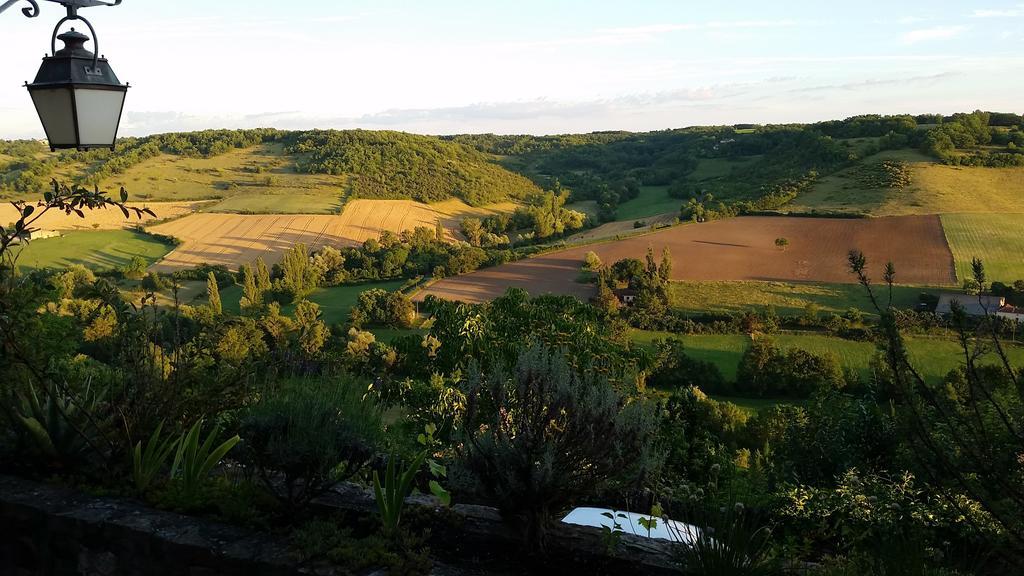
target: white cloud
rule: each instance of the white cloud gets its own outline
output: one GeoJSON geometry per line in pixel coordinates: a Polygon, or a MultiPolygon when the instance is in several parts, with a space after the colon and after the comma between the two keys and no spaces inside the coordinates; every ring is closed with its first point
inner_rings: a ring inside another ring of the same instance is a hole
{"type": "Polygon", "coordinates": [[[974,18],[1009,18],[1018,17],[1024,15],[1024,5],[1018,4],[1015,8],[995,9],[977,9],[973,11],[972,16],[974,18]]]}
{"type": "Polygon", "coordinates": [[[531,46],[600,45],[614,45],[647,42],[666,34],[689,31],[724,31],[789,28],[802,25],[797,20],[739,20],[737,21],[715,21],[698,23],[655,24],[630,27],[604,28],[596,30],[590,34],[517,44],[517,46],[531,46]]]}
{"type": "Polygon", "coordinates": [[[919,76],[883,79],[873,79],[835,84],[811,86],[792,89],[790,92],[797,93],[803,93],[836,90],[854,91],[859,90],[873,90],[883,87],[930,84],[959,75],[955,72],[943,72],[935,74],[919,76]]]}
{"type": "Polygon", "coordinates": [[[906,33],[902,36],[902,41],[906,44],[913,44],[921,42],[936,40],[949,39],[959,36],[967,29],[965,26],[938,26],[932,28],[913,30],[906,33]]]}

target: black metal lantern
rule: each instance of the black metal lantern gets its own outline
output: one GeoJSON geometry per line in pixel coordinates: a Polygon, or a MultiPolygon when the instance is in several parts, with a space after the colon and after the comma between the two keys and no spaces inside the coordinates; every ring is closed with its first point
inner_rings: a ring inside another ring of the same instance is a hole
{"type": "MultiPolygon", "coordinates": [[[[100,56],[95,30],[89,21],[78,15],[78,8],[119,5],[122,0],[50,0],[67,8],[67,16],[58,22],[51,39],[51,55],[45,57],[34,81],[26,84],[49,141],[51,150],[62,149],[86,150],[96,148],[114,149],[128,85],[120,83],[106,59],[100,56]],[[90,29],[95,52],[91,52],[83,46],[91,38],[73,29],[57,36],[61,25],[72,20],[81,20],[90,29]],[[59,38],[65,46],[57,52],[55,43],[59,38]]],[[[36,17],[40,13],[36,0],[26,0],[31,5],[22,10],[25,16],[36,17]]],[[[19,0],[9,0],[0,6],[1,13],[19,0]]]]}
{"type": "Polygon", "coordinates": [[[65,44],[64,48],[45,58],[33,83],[27,86],[41,120],[52,150],[69,148],[81,150],[96,148],[114,148],[128,85],[121,84],[105,59],[85,49],[84,44],[90,38],[72,29],[56,37],[65,44]]]}

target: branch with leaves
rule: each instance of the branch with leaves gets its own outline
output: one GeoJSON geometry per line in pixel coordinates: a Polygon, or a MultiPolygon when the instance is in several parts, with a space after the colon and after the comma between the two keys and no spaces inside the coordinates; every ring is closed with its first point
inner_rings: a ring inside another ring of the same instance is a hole
{"type": "MultiPolygon", "coordinates": [[[[848,260],[850,270],[865,289],[882,319],[883,336],[879,344],[885,354],[902,419],[915,446],[911,452],[919,466],[928,474],[935,485],[957,489],[978,503],[1002,528],[1011,546],[1005,553],[1017,561],[1024,560],[1024,452],[1024,389],[1020,382],[1020,371],[1011,365],[999,337],[998,324],[983,295],[986,279],[983,264],[976,258],[973,263],[973,277],[981,290],[978,301],[983,313],[979,322],[971,321],[963,307],[954,301],[951,317],[963,357],[962,391],[950,386],[935,386],[926,381],[913,365],[890,302],[884,308],[880,306],[866,269],[868,263],[862,252],[852,251],[848,260]],[[1000,361],[997,365],[980,364],[978,360],[991,351],[985,344],[990,343],[1000,361]]],[[[886,266],[884,279],[891,296],[897,275],[891,263],[886,266]]],[[[952,507],[962,511],[965,503],[944,490],[939,490],[952,507]]]]}
{"type": "Polygon", "coordinates": [[[50,183],[54,191],[46,191],[43,199],[34,204],[23,200],[14,201],[10,203],[18,212],[21,217],[8,227],[0,225],[0,263],[7,257],[9,248],[30,242],[33,233],[40,230],[35,225],[47,212],[56,211],[69,215],[74,214],[84,219],[86,210],[104,209],[111,207],[119,209],[127,220],[134,216],[141,220],[145,214],[155,218],[155,214],[151,209],[127,206],[128,194],[124,188],[120,188],[120,199],[116,200],[107,196],[96,187],[92,190],[75,185],[69,186],[54,180],[50,183]]]}

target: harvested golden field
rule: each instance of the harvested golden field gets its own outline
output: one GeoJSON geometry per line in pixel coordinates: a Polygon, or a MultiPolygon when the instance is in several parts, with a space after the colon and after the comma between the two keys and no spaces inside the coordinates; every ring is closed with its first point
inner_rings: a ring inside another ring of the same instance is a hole
{"type": "MultiPolygon", "coordinates": [[[[84,211],[85,217],[81,218],[74,214],[70,215],[55,211],[46,212],[33,226],[43,230],[104,230],[117,229],[134,226],[154,220],[155,219],[145,214],[141,220],[133,214],[130,219],[125,219],[122,213],[116,208],[109,208],[101,210],[84,211]]],[[[135,203],[129,202],[128,205],[140,208],[150,208],[156,215],[156,219],[176,218],[197,211],[203,202],[165,202],[135,203]]],[[[0,223],[5,224],[15,221],[19,215],[17,210],[8,203],[0,205],[0,223]]]]}
{"type": "Polygon", "coordinates": [[[509,287],[523,288],[536,295],[550,293],[589,296],[595,288],[576,282],[586,254],[593,250],[606,265],[627,258],[643,258],[649,246],[659,259],[663,248],[669,249],[674,261],[672,280],[783,281],[850,283],[856,281],[847,269],[847,254],[852,249],[863,250],[870,263],[870,274],[879,281],[885,262],[891,260],[896,264],[898,283],[921,285],[947,285],[956,283],[953,259],[938,216],[908,216],[876,219],[836,219],[769,217],[743,217],[700,224],[679,226],[653,233],[612,242],[571,248],[436,282],[418,295],[419,300],[430,294],[440,297],[471,302],[485,301],[500,295],[509,287]],[[774,245],[777,238],[788,238],[789,247],[782,251],[774,245]]]}
{"type": "Polygon", "coordinates": [[[172,222],[152,227],[151,231],[179,238],[183,243],[152,268],[159,271],[171,271],[203,264],[222,265],[234,269],[261,256],[270,264],[278,261],[285,250],[298,243],[304,243],[312,248],[328,245],[345,246],[360,244],[369,238],[377,238],[385,230],[399,232],[423,226],[433,229],[439,220],[446,229],[449,239],[459,238],[458,226],[462,218],[510,210],[514,205],[502,204],[474,209],[456,199],[430,205],[408,200],[370,200],[358,199],[347,204],[341,215],[298,214],[294,215],[252,215],[200,213],[172,222]]]}

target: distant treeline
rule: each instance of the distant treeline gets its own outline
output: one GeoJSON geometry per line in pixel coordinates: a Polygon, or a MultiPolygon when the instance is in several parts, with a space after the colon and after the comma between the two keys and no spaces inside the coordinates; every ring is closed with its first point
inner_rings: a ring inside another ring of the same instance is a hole
{"type": "Polygon", "coordinates": [[[272,129],[200,131],[121,139],[116,151],[66,152],[51,154],[37,141],[0,141],[0,189],[21,193],[40,191],[58,169],[74,165],[79,183],[96,184],[159,154],[206,158],[261,144],[277,143],[294,170],[301,173],[347,175],[350,196],[367,198],[412,199],[428,202],[457,198],[473,205],[528,198],[544,190],[569,193],[568,201],[594,200],[601,220],[613,219],[619,203],[635,198],[644,186],[673,186],[678,190],[693,190],[732,202],[756,202],[785,183],[836,171],[864,157],[886,149],[918,149],[944,163],[961,165],[1024,166],[1024,118],[1016,113],[976,112],[967,114],[939,115],[867,115],[805,125],[752,125],[697,127],[641,133],[613,132],[543,136],[478,134],[435,137],[388,131],[342,130],[284,131],[272,129]],[[702,161],[738,161],[707,174],[702,161]]]}

